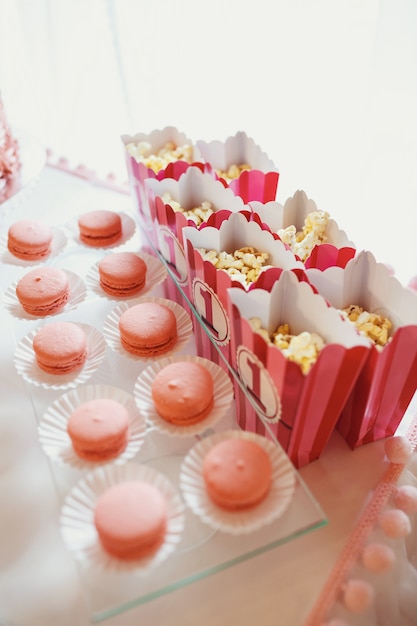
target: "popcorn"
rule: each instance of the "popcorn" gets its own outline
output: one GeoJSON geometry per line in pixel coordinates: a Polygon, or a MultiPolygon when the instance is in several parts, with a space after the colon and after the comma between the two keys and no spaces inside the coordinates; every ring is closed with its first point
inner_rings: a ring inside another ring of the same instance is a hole
{"type": "Polygon", "coordinates": [[[256,281],[262,270],[268,267],[265,263],[269,257],[268,253],[257,251],[254,247],[248,246],[236,250],[231,254],[224,251],[220,252],[213,250],[208,250],[200,248],[199,250],[204,260],[208,260],[218,269],[222,269],[234,277],[232,278],[238,280],[243,284],[247,285],[256,281]]]}
{"type": "Polygon", "coordinates": [[[326,227],[329,220],[330,216],[327,212],[320,210],[309,212],[305,219],[303,229],[297,232],[295,226],[291,225],[286,228],[277,230],[277,233],[283,242],[290,246],[294,253],[304,262],[311,253],[314,247],[323,243],[327,240],[326,231],[326,227]]]}
{"type": "Polygon", "coordinates": [[[366,336],[373,341],[377,348],[380,349],[390,341],[389,333],[393,325],[389,319],[383,316],[368,312],[358,305],[351,305],[340,311],[343,316],[355,325],[360,334],[366,336]]]}
{"type": "Polygon", "coordinates": [[[172,198],[169,192],[165,192],[162,196],[162,199],[165,204],[169,204],[174,211],[183,213],[187,218],[193,220],[198,227],[209,218],[214,212],[212,205],[209,201],[204,201],[198,206],[187,210],[182,207],[179,202],[178,202],[172,198]]]}
{"type": "Polygon", "coordinates": [[[291,334],[289,324],[287,323],[281,324],[270,336],[266,329],[262,327],[261,320],[257,317],[248,319],[253,330],[262,336],[267,342],[272,343],[281,350],[282,353],[291,361],[298,363],[301,367],[303,373],[307,374],[312,366],[316,361],[319,353],[325,345],[323,339],[317,333],[304,331],[297,335],[291,334]]]}
{"type": "Polygon", "coordinates": [[[246,163],[241,164],[231,164],[227,170],[216,169],[216,172],[219,177],[224,179],[227,182],[238,178],[243,171],[246,171],[251,169],[250,165],[246,163]]]}
{"type": "Polygon", "coordinates": [[[166,168],[168,164],[180,160],[192,163],[193,149],[189,143],[182,146],[176,146],[174,142],[170,141],[165,143],[157,152],[153,153],[151,144],[146,141],[141,141],[136,143],[132,142],[126,144],[126,150],[137,162],[141,162],[147,167],[157,173],[161,170],[166,168]]]}
{"type": "Polygon", "coordinates": [[[249,319],[249,322],[254,332],[258,333],[259,334],[263,337],[266,342],[271,343],[271,339],[268,332],[262,325],[260,318],[254,317],[253,317],[249,319]]]}

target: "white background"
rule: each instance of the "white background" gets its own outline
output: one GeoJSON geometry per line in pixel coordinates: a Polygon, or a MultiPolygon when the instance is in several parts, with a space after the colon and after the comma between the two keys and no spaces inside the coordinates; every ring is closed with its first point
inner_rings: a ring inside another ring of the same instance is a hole
{"type": "Polygon", "coordinates": [[[417,272],[417,255],[415,251],[417,176],[417,3],[413,0],[221,0],[161,0],[154,2],[139,0],[0,0],[0,86],[12,123],[33,133],[59,156],[64,156],[102,172],[125,177],[120,134],[144,132],[174,124],[192,139],[222,139],[244,129],[274,161],[281,173],[277,197],[282,203],[300,187],[323,209],[328,211],[360,249],[369,248],[380,261],[391,264],[404,284],[417,272]]]}

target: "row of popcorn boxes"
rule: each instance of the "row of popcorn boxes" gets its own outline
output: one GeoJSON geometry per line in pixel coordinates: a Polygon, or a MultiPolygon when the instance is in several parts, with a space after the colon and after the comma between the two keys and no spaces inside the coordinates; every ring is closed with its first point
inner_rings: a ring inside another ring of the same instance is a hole
{"type": "MultiPolygon", "coordinates": [[[[311,217],[322,214],[304,192],[299,191],[282,206],[273,199],[247,202],[205,168],[192,166],[184,169],[176,178],[169,175],[144,179],[142,202],[137,202],[141,220],[152,242],[169,264],[188,299],[194,304],[201,322],[194,326],[198,354],[233,369],[238,376],[234,379],[238,422],[242,428],[277,438],[297,468],[319,458],[335,426],[352,448],[394,434],[417,387],[417,297],[395,279],[384,265],[377,263],[370,251],[356,252],[354,245],[334,221],[326,217],[326,240],[319,245],[310,232],[320,233],[320,223],[310,225],[301,243],[294,237],[311,217]],[[340,312],[354,304],[392,322],[388,340],[383,348],[359,332],[340,312]],[[314,340],[317,336],[322,344],[310,362],[295,362],[269,340],[282,324],[290,324],[291,335],[300,335],[295,351],[314,352],[314,340]]],[[[175,290],[169,297],[180,297],[175,290]]],[[[134,188],[138,180],[133,176],[134,188]]]]}
{"type": "Polygon", "coordinates": [[[209,142],[198,140],[194,142],[182,132],[174,127],[167,127],[161,130],[157,129],[148,134],[140,133],[133,136],[126,135],[122,137],[127,168],[140,213],[147,219],[148,215],[145,181],[149,179],[162,180],[166,178],[178,179],[191,166],[208,173],[245,202],[254,201],[267,202],[276,198],[279,175],[278,169],[265,152],[245,133],[240,131],[223,142],[216,140],[209,142]]]}
{"type": "Polygon", "coordinates": [[[199,345],[203,352],[215,358],[207,332],[239,376],[245,391],[236,383],[237,415],[242,428],[275,435],[296,466],[301,466],[319,457],[336,425],[352,448],[394,434],[417,387],[417,298],[409,289],[403,288],[384,265],[378,264],[370,252],[360,252],[343,266],[331,266],[326,269],[309,268],[302,270],[299,262],[281,242],[271,239],[271,234],[241,215],[234,214],[217,229],[210,227],[199,230],[188,227],[183,230],[189,269],[189,287],[192,301],[206,324],[199,345]],[[223,270],[216,269],[202,251],[245,248],[250,240],[257,250],[268,250],[273,267],[263,270],[257,281],[247,287],[223,270]],[[390,320],[394,327],[380,329],[391,338],[380,347],[357,330],[340,312],[358,304],[367,312],[373,312],[369,324],[377,329],[384,319],[390,320]],[[281,350],[267,340],[282,324],[289,324],[291,334],[300,336],[291,356],[286,346],[281,350]],[[316,355],[314,344],[316,334],[325,342],[316,355]]]}

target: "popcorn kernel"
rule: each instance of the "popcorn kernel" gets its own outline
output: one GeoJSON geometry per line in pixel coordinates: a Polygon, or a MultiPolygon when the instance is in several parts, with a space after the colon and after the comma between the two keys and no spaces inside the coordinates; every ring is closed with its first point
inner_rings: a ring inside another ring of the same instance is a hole
{"type": "Polygon", "coordinates": [[[291,225],[286,228],[277,230],[277,233],[282,241],[287,244],[298,257],[304,262],[311,253],[314,247],[323,243],[327,240],[326,229],[330,216],[327,212],[319,210],[310,213],[306,216],[302,230],[297,232],[295,226],[291,225]]]}
{"type": "Polygon", "coordinates": [[[264,265],[269,258],[269,254],[257,251],[255,248],[249,246],[238,249],[231,253],[225,251],[217,252],[213,250],[199,249],[204,259],[210,261],[218,269],[223,269],[246,286],[256,281],[262,270],[270,266],[264,265]]]}
{"type": "Polygon", "coordinates": [[[174,211],[183,213],[187,219],[190,219],[195,222],[196,225],[199,226],[209,218],[214,212],[212,205],[209,201],[203,201],[199,206],[188,209],[184,209],[181,204],[172,198],[168,191],[162,195],[162,199],[165,204],[169,204],[174,211]]]}
{"type": "Polygon", "coordinates": [[[366,311],[361,307],[357,305],[351,305],[340,311],[344,317],[355,325],[359,333],[367,337],[373,341],[376,347],[380,349],[390,341],[390,332],[393,326],[392,322],[387,317],[366,311]]]}
{"type": "Polygon", "coordinates": [[[303,373],[306,374],[310,371],[311,366],[316,362],[319,353],[323,348],[325,344],[321,336],[313,332],[303,331],[297,335],[290,334],[290,328],[288,323],[282,324],[271,335],[262,327],[260,318],[253,317],[248,320],[254,332],[259,334],[269,343],[271,343],[281,350],[288,360],[298,363],[301,367],[303,373]]]}
{"type": "Polygon", "coordinates": [[[186,161],[188,163],[192,163],[193,149],[191,145],[185,144],[182,146],[176,146],[174,142],[170,141],[166,142],[163,147],[154,153],[152,153],[152,148],[151,143],[144,141],[138,142],[131,142],[126,145],[127,152],[138,162],[142,162],[147,167],[158,173],[161,169],[165,169],[168,164],[180,160],[186,161]]]}
{"type": "Polygon", "coordinates": [[[250,165],[246,163],[240,164],[231,164],[227,170],[215,169],[218,176],[228,182],[239,177],[242,172],[251,169],[250,165]]]}

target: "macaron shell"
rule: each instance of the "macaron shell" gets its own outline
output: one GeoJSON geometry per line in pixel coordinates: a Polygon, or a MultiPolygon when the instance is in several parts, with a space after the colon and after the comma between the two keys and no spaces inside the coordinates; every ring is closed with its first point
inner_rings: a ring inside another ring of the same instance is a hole
{"type": "Polygon", "coordinates": [[[242,439],[226,439],[213,447],[207,454],[203,463],[203,477],[209,497],[219,506],[228,510],[239,510],[256,506],[267,496],[271,485],[272,475],[272,466],[268,454],[256,442],[242,439]]]}
{"type": "Polygon", "coordinates": [[[270,439],[258,434],[234,428],[228,431],[222,431],[202,437],[187,453],[181,465],[180,476],[180,488],[185,501],[194,514],[214,529],[237,536],[257,531],[281,517],[288,508],[293,500],[296,484],[296,474],[293,466],[284,451],[270,439]],[[218,443],[232,439],[241,439],[253,441],[268,455],[271,465],[271,478],[268,492],[264,498],[258,505],[242,509],[230,509],[222,508],[209,497],[203,474],[203,465],[208,454],[218,443]]]}
{"type": "Polygon", "coordinates": [[[213,407],[214,397],[214,385],[212,376],[204,366],[198,363],[189,361],[178,361],[163,368],[156,376],[152,384],[152,397],[158,414],[168,422],[179,425],[192,424],[200,422],[209,414],[213,407]]]}
{"type": "Polygon", "coordinates": [[[69,373],[81,367],[85,362],[87,358],[87,340],[84,331],[76,324],[69,322],[55,322],[42,327],[36,334],[33,340],[33,348],[38,366],[44,371],[48,373],[60,375],[69,373]]]}
{"type": "Polygon", "coordinates": [[[20,303],[25,311],[32,315],[39,316],[46,315],[59,310],[65,306],[69,299],[70,291],[68,276],[64,271],[58,268],[50,267],[46,267],[33,270],[21,278],[16,287],[16,295],[20,303]]]}
{"type": "Polygon", "coordinates": [[[121,297],[131,295],[140,291],[144,287],[146,280],[147,266],[144,260],[136,254],[129,252],[118,252],[105,256],[99,263],[98,268],[101,288],[110,295],[121,297]]]}
{"type": "Polygon", "coordinates": [[[10,253],[16,257],[25,260],[39,260],[48,256],[51,250],[51,246],[53,237],[53,231],[51,227],[35,220],[21,220],[11,225],[8,231],[8,235],[7,246],[10,253]]]}
{"type": "Polygon", "coordinates": [[[154,302],[145,302],[133,306],[127,309],[121,316],[119,320],[119,327],[121,343],[126,350],[139,356],[154,356],[168,351],[175,343],[177,339],[177,324],[175,315],[169,308],[162,304],[154,302]]]}
{"type": "Polygon", "coordinates": [[[127,409],[120,403],[107,398],[98,398],[81,404],[70,416],[67,426],[67,431],[75,451],[82,459],[96,461],[107,460],[123,452],[127,445],[129,433],[129,417],[127,409]]]}
{"type": "Polygon", "coordinates": [[[120,216],[115,212],[103,210],[87,212],[78,218],[78,224],[80,240],[84,243],[90,246],[97,247],[108,246],[118,241],[122,236],[122,222],[120,216]]]}
{"type": "Polygon", "coordinates": [[[122,339],[122,344],[125,349],[130,353],[140,357],[152,357],[156,356],[161,355],[171,350],[174,346],[176,341],[174,336],[166,341],[161,343],[157,345],[147,346],[146,345],[142,347],[130,343],[122,339]]]}
{"type": "Polygon", "coordinates": [[[157,488],[152,485],[138,481],[126,481],[110,487],[98,500],[94,512],[94,523],[102,546],[111,555],[121,559],[131,560],[146,557],[155,552],[164,540],[167,524],[168,513],[166,500],[157,488]]]}

